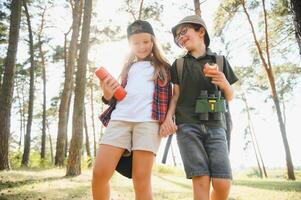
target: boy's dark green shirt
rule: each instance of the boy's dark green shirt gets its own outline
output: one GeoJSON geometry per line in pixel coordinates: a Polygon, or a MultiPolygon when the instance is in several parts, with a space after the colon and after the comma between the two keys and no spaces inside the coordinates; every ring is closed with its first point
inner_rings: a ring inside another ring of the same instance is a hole
{"type": "MultiPolygon", "coordinates": [[[[197,97],[199,97],[201,90],[207,90],[209,94],[215,90],[215,86],[210,82],[210,79],[204,76],[203,71],[204,65],[207,63],[216,63],[215,59],[215,55],[208,52],[206,55],[196,58],[189,54],[189,53],[184,56],[184,62],[180,95],[177,103],[176,110],[176,124],[189,123],[202,123],[210,127],[221,127],[226,128],[225,120],[223,114],[223,120],[217,120],[199,121],[199,114],[195,113],[195,108],[197,97]]],[[[238,79],[234,73],[228,61],[224,57],[224,61],[223,72],[226,78],[230,84],[235,83],[238,79]]],[[[171,82],[179,85],[179,81],[176,66],[176,60],[171,67],[171,82]]]]}

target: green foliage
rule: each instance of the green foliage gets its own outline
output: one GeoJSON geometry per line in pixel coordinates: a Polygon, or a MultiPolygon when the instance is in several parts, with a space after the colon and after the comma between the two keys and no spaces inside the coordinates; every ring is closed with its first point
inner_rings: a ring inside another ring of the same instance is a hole
{"type": "Polygon", "coordinates": [[[0,44],[6,43],[8,38],[7,36],[8,32],[8,12],[9,8],[8,1],[3,0],[3,1],[0,2],[0,44]]]}
{"type": "Polygon", "coordinates": [[[289,10],[288,1],[286,0],[274,0],[272,3],[273,7],[272,8],[273,14],[276,16],[286,16],[291,14],[289,10]]]}
{"type": "Polygon", "coordinates": [[[11,153],[10,158],[10,165],[12,169],[16,169],[20,167],[21,165],[22,156],[22,152],[23,151],[19,150],[18,151],[11,153]]]}
{"type": "Polygon", "coordinates": [[[214,26],[213,24],[214,30],[214,36],[221,36],[221,35],[227,24],[228,24],[238,11],[240,7],[241,3],[241,1],[239,0],[224,0],[226,1],[221,1],[221,2],[217,11],[214,16],[214,26]]]}
{"type": "Polygon", "coordinates": [[[260,178],[260,173],[258,169],[259,168],[254,168],[256,167],[252,168],[247,172],[246,176],[249,178],[260,178]]]}
{"type": "Polygon", "coordinates": [[[81,168],[84,169],[89,169],[93,166],[94,160],[92,157],[87,156],[87,158],[84,158],[84,156],[82,156],[81,163],[81,168]]]}
{"type": "Polygon", "coordinates": [[[279,96],[281,100],[285,101],[289,101],[290,97],[293,96],[294,92],[294,90],[300,80],[301,68],[297,65],[291,63],[288,63],[274,67],[274,71],[276,82],[276,84],[278,91],[279,96]]]}
{"type": "Polygon", "coordinates": [[[185,176],[184,175],[184,172],[178,168],[169,166],[167,165],[160,164],[156,164],[155,166],[154,164],[153,171],[153,172],[157,173],[166,174],[181,175],[185,176]]]}
{"type": "MultiPolygon", "coordinates": [[[[53,164],[52,164],[50,155],[47,155],[45,159],[41,159],[40,156],[40,152],[36,151],[31,151],[30,155],[29,164],[29,168],[34,169],[48,169],[53,167],[53,164]]],[[[17,169],[21,167],[22,153],[24,152],[21,150],[17,150],[19,151],[13,152],[11,153],[10,158],[10,164],[12,169],[17,169]]]]}
{"type": "Polygon", "coordinates": [[[64,47],[59,45],[58,45],[54,48],[54,52],[52,57],[53,61],[53,62],[57,62],[63,60],[64,60],[64,55],[65,55],[64,51],[64,47]]]}

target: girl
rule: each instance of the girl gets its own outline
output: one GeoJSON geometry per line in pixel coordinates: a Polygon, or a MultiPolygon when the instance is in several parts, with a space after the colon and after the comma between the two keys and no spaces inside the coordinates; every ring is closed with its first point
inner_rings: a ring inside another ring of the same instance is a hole
{"type": "Polygon", "coordinates": [[[111,106],[100,116],[100,119],[107,128],[101,142],[93,171],[92,190],[94,200],[106,200],[110,198],[110,194],[109,181],[112,176],[121,157],[132,154],[132,176],[136,200],[148,200],[152,199],[151,183],[151,172],[156,153],[159,147],[161,139],[159,133],[159,124],[164,121],[171,95],[170,72],[170,66],[160,52],[156,43],[153,30],[149,22],[138,20],[130,24],[127,30],[127,35],[131,52],[128,60],[125,64],[120,76],[124,87],[127,92],[127,96],[121,102],[116,102],[113,96],[118,84],[113,81],[109,78],[104,79],[101,83],[101,87],[103,91],[103,101],[111,106]]]}

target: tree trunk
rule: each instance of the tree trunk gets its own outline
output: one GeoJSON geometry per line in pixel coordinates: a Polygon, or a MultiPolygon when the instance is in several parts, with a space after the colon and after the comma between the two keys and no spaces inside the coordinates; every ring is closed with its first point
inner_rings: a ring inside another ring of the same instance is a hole
{"type": "Polygon", "coordinates": [[[16,57],[18,45],[19,33],[20,24],[21,16],[21,10],[22,0],[12,0],[11,5],[10,27],[7,54],[4,65],[4,70],[3,83],[1,88],[0,97],[0,170],[4,170],[10,168],[8,156],[9,148],[10,126],[11,107],[13,95],[14,85],[14,80],[16,61],[16,57]]]}
{"type": "Polygon", "coordinates": [[[96,136],[95,127],[95,123],[94,118],[95,120],[94,107],[94,97],[93,86],[93,82],[91,79],[90,88],[90,94],[91,92],[90,98],[91,114],[92,127],[93,135],[93,147],[94,157],[96,157],[96,136]]]}
{"type": "Polygon", "coordinates": [[[262,0],[263,6],[264,17],[265,29],[265,37],[267,57],[268,61],[267,62],[265,56],[264,58],[262,47],[261,47],[256,35],[254,27],[249,14],[246,7],[245,2],[245,0],[241,0],[242,5],[248,21],[250,25],[255,43],[263,66],[267,74],[271,90],[271,94],[274,102],[277,113],[278,120],[282,137],[283,142],[286,156],[286,160],[287,168],[288,179],[293,180],[295,180],[294,169],[292,161],[291,156],[289,145],[287,139],[285,126],[283,120],[278,97],[273,73],[269,55],[268,52],[269,47],[268,42],[267,21],[265,5],[265,1],[263,0],[262,0]]]}
{"type": "Polygon", "coordinates": [[[194,0],[195,14],[199,16],[201,16],[201,13],[200,4],[199,0],[194,0]]]}
{"type": "Polygon", "coordinates": [[[64,87],[61,99],[59,110],[59,116],[58,129],[56,149],[55,162],[55,166],[64,166],[64,161],[67,154],[67,131],[69,114],[70,108],[70,104],[73,88],[74,79],[73,81],[74,68],[77,52],[77,46],[80,26],[81,22],[82,4],[83,0],[76,0],[74,4],[73,16],[72,29],[72,35],[70,44],[68,52],[68,57],[67,61],[65,60],[66,65],[65,66],[65,78],[64,87]]]}
{"type": "Polygon", "coordinates": [[[141,0],[139,10],[138,20],[141,20],[141,15],[142,13],[144,0],[141,0]]]}
{"type": "Polygon", "coordinates": [[[258,144],[257,139],[254,128],[251,117],[250,111],[249,111],[250,109],[248,104],[247,99],[243,93],[242,95],[242,99],[245,105],[246,113],[247,111],[248,125],[251,137],[252,143],[252,144],[256,158],[258,166],[258,170],[259,168],[261,178],[263,178],[263,172],[266,179],[267,178],[267,174],[264,163],[262,157],[260,149],[258,144]]]}
{"type": "Polygon", "coordinates": [[[19,130],[20,131],[19,136],[19,143],[18,141],[19,149],[20,151],[22,143],[24,129],[22,128],[24,128],[23,123],[24,119],[23,118],[24,114],[23,113],[24,111],[23,110],[22,99],[20,90],[19,86],[20,88],[22,84],[20,84],[20,80],[17,80],[16,83],[16,98],[18,102],[19,106],[20,121],[20,125],[19,130]]]}
{"type": "Polygon", "coordinates": [[[46,75],[45,56],[42,45],[42,34],[44,27],[44,18],[46,10],[46,7],[43,11],[42,15],[41,24],[40,30],[38,36],[39,52],[41,60],[42,70],[43,89],[43,108],[42,125],[42,129],[41,148],[41,154],[40,152],[41,159],[43,159],[45,158],[46,150],[46,111],[46,75]]]}
{"type": "Polygon", "coordinates": [[[87,124],[86,115],[86,110],[84,107],[84,121],[85,133],[85,137],[86,141],[85,143],[87,155],[90,159],[91,157],[91,152],[89,138],[88,128],[87,124]]]}
{"type": "Polygon", "coordinates": [[[299,53],[301,56],[301,1],[299,0],[291,0],[291,4],[292,10],[294,14],[294,21],[295,31],[295,35],[299,48],[299,53]]]}
{"type": "Polygon", "coordinates": [[[49,139],[50,150],[51,156],[51,162],[53,165],[54,161],[53,150],[52,139],[49,127],[49,124],[48,119],[46,125],[47,127],[49,139]]]}
{"type": "Polygon", "coordinates": [[[71,143],[69,150],[68,162],[66,176],[76,176],[81,174],[81,151],[83,140],[83,121],[84,101],[86,82],[86,69],[88,52],[89,44],[89,39],[91,18],[92,8],[92,0],[85,0],[84,13],[80,47],[80,52],[77,71],[76,74],[76,82],[74,103],[73,110],[72,135],[71,143]]]}
{"type": "Polygon", "coordinates": [[[28,115],[26,130],[26,132],[24,144],[24,150],[22,160],[22,166],[28,166],[29,162],[30,149],[31,135],[31,130],[33,115],[34,94],[34,82],[35,84],[34,74],[35,70],[34,55],[33,36],[31,26],[31,24],[29,12],[27,6],[26,0],[24,0],[23,3],[24,9],[25,7],[25,12],[27,20],[28,30],[29,34],[30,58],[30,65],[31,63],[30,72],[30,81],[29,96],[28,115]]]}

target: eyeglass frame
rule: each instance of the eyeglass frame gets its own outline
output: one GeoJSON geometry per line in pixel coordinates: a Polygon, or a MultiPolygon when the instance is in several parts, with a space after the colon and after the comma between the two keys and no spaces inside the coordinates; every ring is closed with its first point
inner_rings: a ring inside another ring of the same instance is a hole
{"type": "Polygon", "coordinates": [[[175,43],[178,44],[180,37],[184,36],[187,32],[188,30],[188,28],[195,28],[191,25],[189,24],[185,24],[187,25],[184,25],[181,29],[177,35],[176,33],[176,36],[174,38],[175,43]]]}
{"type": "MultiPolygon", "coordinates": [[[[191,28],[195,30],[195,31],[199,31],[201,28],[205,28],[201,25],[197,24],[192,24],[186,23],[188,24],[183,24],[180,32],[177,34],[176,35],[174,38],[175,43],[180,46],[178,42],[180,37],[185,35],[187,32],[189,27],[190,28],[191,28]],[[183,34],[183,29],[187,29],[184,32],[183,34]]],[[[206,29],[205,30],[206,32],[206,29]]]]}

